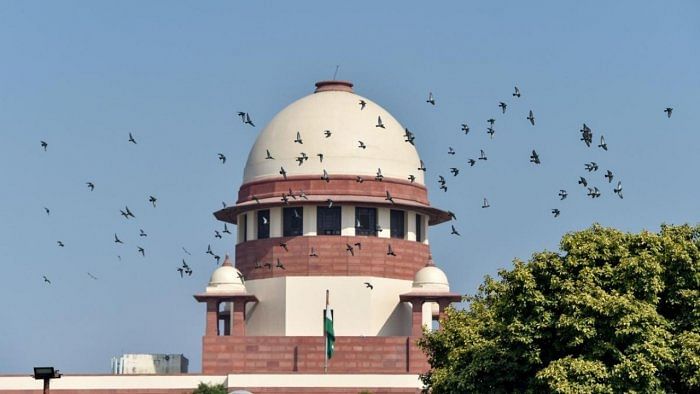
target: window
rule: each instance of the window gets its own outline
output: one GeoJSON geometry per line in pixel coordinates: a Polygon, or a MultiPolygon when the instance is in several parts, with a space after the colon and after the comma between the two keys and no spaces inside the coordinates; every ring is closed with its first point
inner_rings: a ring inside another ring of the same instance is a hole
{"type": "Polygon", "coordinates": [[[303,207],[290,207],[283,209],[283,236],[298,236],[303,235],[303,207]]]}
{"type": "Polygon", "coordinates": [[[415,215],[416,221],[415,225],[416,229],[416,241],[418,242],[422,242],[424,241],[423,236],[423,216],[418,214],[415,215]]]}
{"type": "Polygon", "coordinates": [[[245,215],[242,215],[242,221],[243,221],[241,229],[242,233],[242,241],[245,242],[247,241],[248,231],[247,232],[248,227],[247,214],[243,214],[245,215]]]}
{"type": "Polygon", "coordinates": [[[317,207],[317,235],[341,235],[341,207],[335,206],[330,208],[326,207],[317,207]]]}
{"type": "Polygon", "coordinates": [[[257,239],[264,239],[269,238],[270,234],[270,210],[261,210],[257,212],[257,239]]]}
{"type": "Polygon", "coordinates": [[[355,231],[356,235],[366,235],[377,236],[377,212],[376,208],[372,208],[356,207],[356,214],[355,231]]]}
{"type": "Polygon", "coordinates": [[[390,210],[390,234],[391,238],[396,238],[403,239],[405,235],[405,215],[404,211],[398,210],[390,210]]]}

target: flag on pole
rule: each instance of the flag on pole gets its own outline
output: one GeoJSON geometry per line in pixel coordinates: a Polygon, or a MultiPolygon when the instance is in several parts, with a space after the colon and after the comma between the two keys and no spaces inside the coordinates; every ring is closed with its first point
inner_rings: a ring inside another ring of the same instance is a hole
{"type": "Polygon", "coordinates": [[[333,317],[331,311],[329,307],[328,298],[327,294],[327,299],[325,312],[324,323],[324,332],[326,339],[326,361],[332,357],[334,350],[334,346],[335,338],[333,324],[333,317]]]}

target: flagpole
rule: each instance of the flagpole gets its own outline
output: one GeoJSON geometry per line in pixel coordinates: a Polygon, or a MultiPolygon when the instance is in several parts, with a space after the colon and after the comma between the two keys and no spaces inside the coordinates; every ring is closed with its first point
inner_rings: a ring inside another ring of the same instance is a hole
{"type": "Polygon", "coordinates": [[[329,299],[329,291],[327,288],[326,293],[326,301],[324,313],[324,341],[325,345],[324,360],[324,373],[327,373],[328,361],[328,334],[326,330],[325,324],[326,314],[328,313],[329,299]]]}

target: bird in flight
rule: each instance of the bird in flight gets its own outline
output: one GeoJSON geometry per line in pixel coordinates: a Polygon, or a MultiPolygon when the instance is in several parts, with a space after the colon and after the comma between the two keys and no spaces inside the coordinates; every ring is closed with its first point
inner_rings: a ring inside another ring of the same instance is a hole
{"type": "Polygon", "coordinates": [[[94,280],[98,280],[98,278],[89,272],[87,272],[87,274],[90,278],[94,280]]]}
{"type": "Polygon", "coordinates": [[[93,182],[86,182],[87,187],[91,190],[89,191],[94,191],[95,186],[93,182]]]}
{"type": "Polygon", "coordinates": [[[387,248],[387,255],[396,257],[396,254],[393,249],[390,243],[389,245],[388,243],[387,248]]]}
{"type": "Polygon", "coordinates": [[[596,198],[600,197],[601,194],[598,188],[596,187],[592,187],[594,188],[588,188],[588,193],[586,194],[592,198],[596,198]]]}
{"type": "Polygon", "coordinates": [[[227,234],[231,234],[230,230],[227,228],[227,224],[225,222],[224,224],[224,228],[222,232],[227,234]]]}
{"type": "Polygon", "coordinates": [[[487,160],[487,158],[485,154],[484,150],[480,150],[480,157],[477,159],[482,160],[487,160]]]}
{"type": "Polygon", "coordinates": [[[364,179],[360,176],[356,176],[356,183],[363,183],[364,181],[364,179]]]}
{"type": "Polygon", "coordinates": [[[287,173],[283,167],[282,166],[279,172],[283,177],[285,181],[286,179],[287,181],[287,173]]]}
{"type": "Polygon", "coordinates": [[[535,120],[534,115],[532,110],[530,110],[527,118],[530,122],[533,127],[535,124],[535,120]]]}
{"type": "Polygon", "coordinates": [[[143,257],[145,257],[145,249],[143,247],[139,246],[138,245],[137,250],[138,252],[142,254],[143,257]]]}
{"type": "Polygon", "coordinates": [[[275,267],[278,268],[285,270],[286,270],[285,266],[282,264],[279,258],[277,258],[277,263],[275,267]]]}
{"type": "Polygon", "coordinates": [[[376,173],[375,180],[380,182],[383,181],[384,176],[382,175],[381,168],[378,168],[378,171],[376,173]]]}
{"type": "Polygon", "coordinates": [[[408,176],[408,180],[412,183],[414,183],[416,178],[415,177],[415,176],[411,174],[408,176]]]}
{"type": "Polygon", "coordinates": [[[319,158],[320,162],[323,162],[324,154],[322,153],[318,153],[317,155],[319,158]]]}
{"type": "Polygon", "coordinates": [[[578,183],[579,184],[584,185],[582,186],[587,187],[588,183],[586,179],[584,177],[580,177],[578,183]]]}
{"type": "Polygon", "coordinates": [[[460,236],[460,233],[455,229],[454,225],[451,225],[451,235],[455,235],[460,236]]]}
{"type": "Polygon", "coordinates": [[[208,244],[207,251],[206,250],[205,254],[209,254],[213,256],[214,256],[214,254],[211,248],[211,246],[212,245],[208,244]]]}
{"type": "Polygon", "coordinates": [[[269,150],[266,149],[266,155],[265,159],[267,160],[271,160],[275,158],[271,155],[271,154],[269,150]]]}
{"type": "Polygon", "coordinates": [[[426,168],[424,164],[423,160],[420,160],[420,165],[417,169],[420,171],[426,172],[426,168]]]}
{"type": "Polygon", "coordinates": [[[622,192],[623,188],[622,187],[621,181],[618,181],[617,186],[613,189],[614,193],[618,195],[621,200],[623,197],[622,192]]]}
{"type": "Polygon", "coordinates": [[[504,102],[499,102],[499,106],[502,110],[502,113],[505,114],[507,106],[508,105],[504,102]]]}
{"type": "Polygon", "coordinates": [[[495,134],[495,129],[492,127],[488,127],[487,130],[487,135],[488,133],[491,139],[492,139],[494,134],[495,134]]]}
{"type": "Polygon", "coordinates": [[[327,184],[330,180],[329,176],[326,170],[324,168],[323,173],[322,177],[321,175],[321,180],[323,180],[327,182],[327,184]]]}
{"type": "Polygon", "coordinates": [[[455,216],[454,212],[448,210],[447,212],[451,219],[453,220],[457,220],[456,215],[455,216]]]}
{"type": "Polygon", "coordinates": [[[598,166],[596,162],[585,163],[585,169],[589,172],[597,171],[598,170],[598,166]]]}
{"type": "Polygon", "coordinates": [[[413,145],[415,145],[414,143],[415,137],[413,133],[408,130],[408,128],[405,128],[405,132],[404,136],[405,140],[404,141],[409,143],[413,145]]]}
{"type": "Polygon", "coordinates": [[[459,173],[459,169],[455,167],[451,167],[453,168],[450,168],[450,172],[451,172],[453,176],[457,176],[459,173]]]}
{"type": "Polygon", "coordinates": [[[148,236],[147,235],[142,228],[141,230],[140,228],[140,232],[139,236],[144,237],[148,236]]]}
{"type": "Polygon", "coordinates": [[[279,245],[281,247],[286,251],[284,252],[288,252],[289,250],[286,242],[280,242],[279,245]]]}
{"type": "Polygon", "coordinates": [[[61,241],[57,241],[57,243],[59,247],[63,247],[65,246],[63,242],[61,241]]]}
{"type": "Polygon", "coordinates": [[[670,118],[672,114],[673,108],[669,107],[668,107],[664,109],[664,111],[667,115],[668,118],[670,118]]]}
{"type": "Polygon", "coordinates": [[[434,107],[435,103],[435,100],[433,95],[432,92],[429,92],[429,95],[427,100],[425,101],[428,103],[432,104],[434,107]]]}
{"type": "Polygon", "coordinates": [[[43,281],[49,284],[51,284],[51,281],[45,276],[41,276],[43,277],[43,281]]]}
{"type": "Polygon", "coordinates": [[[226,160],[226,156],[224,154],[220,153],[218,153],[218,159],[223,163],[221,164],[225,164],[226,160]]]}
{"type": "Polygon", "coordinates": [[[365,149],[366,149],[366,146],[363,141],[358,141],[358,148],[365,149]]]}
{"type": "Polygon", "coordinates": [[[592,142],[593,136],[592,130],[584,123],[581,130],[579,131],[583,134],[580,140],[584,142],[589,148],[592,142]]]}
{"type": "Polygon", "coordinates": [[[369,290],[373,290],[374,286],[369,282],[364,282],[365,287],[371,289],[369,290]]]}
{"type": "Polygon", "coordinates": [[[603,136],[601,135],[600,139],[600,143],[599,143],[598,147],[603,149],[603,150],[607,151],[608,149],[607,145],[603,136]]]}
{"type": "Polygon", "coordinates": [[[389,201],[393,204],[395,203],[393,199],[393,198],[388,190],[387,189],[386,194],[385,200],[388,201],[389,201]]]}
{"type": "Polygon", "coordinates": [[[125,207],[127,218],[130,216],[130,217],[135,218],[134,214],[132,213],[128,207],[129,206],[125,206],[125,207]]]}
{"type": "Polygon", "coordinates": [[[560,210],[555,208],[556,209],[552,209],[551,211],[555,218],[559,216],[560,214],[560,210]]]}
{"type": "Polygon", "coordinates": [[[512,95],[515,97],[519,97],[517,98],[521,97],[521,94],[519,89],[516,85],[514,88],[514,93],[512,95]]]}
{"type": "Polygon", "coordinates": [[[495,122],[495,119],[491,118],[486,121],[489,123],[492,127],[495,122]]]}
{"type": "Polygon", "coordinates": [[[156,204],[157,198],[156,198],[153,196],[149,196],[149,200],[147,201],[151,202],[154,208],[156,207],[156,204]]]}
{"type": "Polygon", "coordinates": [[[238,111],[237,114],[241,119],[241,121],[245,123],[246,117],[246,112],[238,111]]]}
{"type": "Polygon", "coordinates": [[[486,208],[490,207],[490,206],[486,198],[484,198],[483,201],[482,208],[486,208]]]}
{"type": "Polygon", "coordinates": [[[558,194],[558,195],[560,198],[560,200],[563,200],[567,198],[568,194],[566,190],[562,189],[561,188],[558,194]]]}
{"type": "Polygon", "coordinates": [[[137,143],[133,136],[131,132],[129,132],[129,137],[128,141],[134,144],[138,144],[137,143]]]}
{"type": "Polygon", "coordinates": [[[311,249],[309,255],[311,257],[318,257],[318,255],[314,248],[315,247],[311,247],[311,249]]]}
{"type": "Polygon", "coordinates": [[[297,131],[295,140],[293,142],[301,144],[303,144],[303,141],[300,135],[300,133],[301,132],[297,131]]]}
{"type": "Polygon", "coordinates": [[[325,138],[329,138],[332,134],[333,133],[329,130],[324,130],[324,132],[325,138]]]}
{"type": "Polygon", "coordinates": [[[40,140],[41,146],[44,150],[45,151],[47,151],[48,143],[42,140],[41,142],[40,140]]]}
{"type": "Polygon", "coordinates": [[[47,216],[50,215],[50,209],[46,207],[44,207],[45,213],[46,211],[47,216]]]}
{"type": "Polygon", "coordinates": [[[467,161],[470,166],[470,167],[475,165],[476,164],[476,160],[472,159],[470,159],[467,161]]]}
{"type": "Polygon", "coordinates": [[[123,243],[118,237],[116,233],[114,235],[114,242],[117,243],[123,244],[123,243]]]}
{"type": "Polygon", "coordinates": [[[222,235],[221,234],[218,230],[214,230],[215,232],[215,238],[222,239],[222,235]]]}
{"type": "Polygon", "coordinates": [[[348,243],[346,243],[346,252],[350,252],[351,255],[354,256],[354,247],[348,243]]]}
{"type": "Polygon", "coordinates": [[[530,158],[530,162],[534,163],[535,164],[541,164],[541,162],[539,158],[539,156],[535,150],[532,150],[532,152],[530,158]]]}
{"type": "Polygon", "coordinates": [[[609,180],[608,181],[610,184],[612,181],[614,176],[612,172],[613,171],[607,170],[605,175],[604,177],[609,180]]]}
{"type": "Polygon", "coordinates": [[[248,113],[246,113],[245,116],[245,120],[244,124],[248,124],[252,126],[253,127],[255,127],[255,125],[252,121],[248,113]]]}
{"type": "Polygon", "coordinates": [[[385,128],[385,127],[382,121],[381,116],[378,116],[377,124],[374,126],[380,128],[385,128]]]}
{"type": "Polygon", "coordinates": [[[363,110],[365,107],[367,103],[363,100],[361,100],[363,99],[359,100],[360,109],[363,110]]]}
{"type": "Polygon", "coordinates": [[[469,128],[468,124],[461,124],[461,131],[464,131],[465,135],[469,133],[470,128],[469,128]]]}

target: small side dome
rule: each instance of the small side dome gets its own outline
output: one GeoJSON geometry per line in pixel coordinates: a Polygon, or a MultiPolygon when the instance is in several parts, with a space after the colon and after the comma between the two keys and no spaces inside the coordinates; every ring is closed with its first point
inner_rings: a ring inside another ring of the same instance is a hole
{"type": "Polygon", "coordinates": [[[243,280],[243,275],[232,265],[228,256],[227,255],[222,266],[218,267],[212,274],[208,285],[205,291],[207,293],[215,293],[224,292],[228,293],[233,292],[240,292],[245,293],[246,289],[243,280]]]}
{"type": "Polygon", "coordinates": [[[418,291],[430,291],[449,292],[449,283],[446,274],[439,268],[434,265],[431,259],[428,264],[417,272],[414,278],[413,284],[413,288],[418,291]]]}

